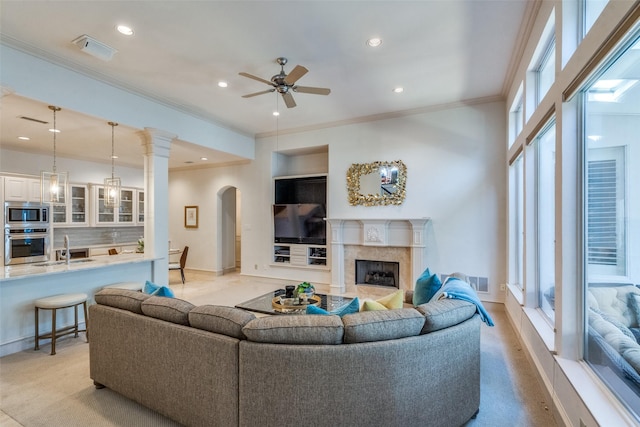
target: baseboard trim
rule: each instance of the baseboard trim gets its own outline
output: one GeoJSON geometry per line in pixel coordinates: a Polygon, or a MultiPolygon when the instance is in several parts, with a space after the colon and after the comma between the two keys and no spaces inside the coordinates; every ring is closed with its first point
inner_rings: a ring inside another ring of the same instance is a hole
{"type": "MultiPolygon", "coordinates": [[[[27,336],[29,337],[24,337],[0,344],[0,357],[1,357],[20,352],[29,350],[34,351],[35,343],[35,336],[27,336]]],[[[43,351],[43,346],[50,345],[51,339],[40,339],[40,351],[43,351]]],[[[58,339],[56,342],[64,341],[65,339],[74,338],[73,333],[58,339]]],[[[86,329],[85,323],[83,322],[79,323],[79,329],[86,329]]]]}

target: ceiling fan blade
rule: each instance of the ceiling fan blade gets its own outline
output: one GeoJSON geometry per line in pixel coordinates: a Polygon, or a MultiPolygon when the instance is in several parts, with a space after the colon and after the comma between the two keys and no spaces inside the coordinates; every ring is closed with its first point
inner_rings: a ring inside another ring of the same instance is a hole
{"type": "Polygon", "coordinates": [[[292,108],[296,106],[296,104],[291,93],[287,92],[285,93],[283,93],[282,96],[287,107],[288,108],[292,108]]]}
{"type": "Polygon", "coordinates": [[[258,92],[245,95],[241,96],[244,98],[248,98],[263,94],[270,93],[275,91],[275,87],[274,89],[270,89],[258,92]]]}
{"type": "Polygon", "coordinates": [[[328,88],[309,87],[301,86],[294,86],[293,89],[295,92],[306,93],[311,94],[326,95],[330,94],[331,90],[328,88]]]}
{"type": "Polygon", "coordinates": [[[261,78],[244,72],[240,72],[239,75],[265,83],[272,86],[275,84],[272,82],[261,78]]]}
{"type": "Polygon", "coordinates": [[[298,65],[296,65],[292,71],[285,77],[284,82],[288,85],[292,85],[299,79],[307,73],[308,71],[305,67],[298,65]]]}

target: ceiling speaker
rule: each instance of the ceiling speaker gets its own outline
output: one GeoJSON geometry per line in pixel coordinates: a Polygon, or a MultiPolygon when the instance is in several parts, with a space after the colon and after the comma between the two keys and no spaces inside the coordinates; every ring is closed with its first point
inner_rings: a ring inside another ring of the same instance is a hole
{"type": "Polygon", "coordinates": [[[110,61],[115,53],[117,53],[117,50],[103,43],[96,40],[85,34],[79,37],[72,41],[72,43],[79,47],[82,51],[93,56],[105,61],[110,61]]]}

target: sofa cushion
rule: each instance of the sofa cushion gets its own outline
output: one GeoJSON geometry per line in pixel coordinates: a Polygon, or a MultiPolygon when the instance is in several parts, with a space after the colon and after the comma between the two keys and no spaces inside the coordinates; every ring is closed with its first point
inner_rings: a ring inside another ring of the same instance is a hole
{"type": "Polygon", "coordinates": [[[372,300],[365,300],[362,306],[361,311],[384,311],[389,309],[386,306],[379,302],[372,300]]]}
{"type": "Polygon", "coordinates": [[[416,281],[413,294],[413,305],[416,306],[426,303],[431,299],[440,288],[442,284],[439,278],[436,274],[431,274],[429,268],[427,268],[416,281]]]}
{"type": "Polygon", "coordinates": [[[374,300],[365,300],[362,307],[362,311],[371,311],[403,308],[403,299],[404,293],[401,289],[394,292],[381,298],[374,300]]]}
{"type": "Polygon", "coordinates": [[[343,324],[340,317],[332,315],[326,316],[298,315],[276,315],[267,317],[263,317],[252,320],[243,327],[242,331],[249,341],[282,344],[341,344],[344,332],[343,324]]]}
{"type": "Polygon", "coordinates": [[[189,321],[188,314],[195,306],[188,302],[180,299],[155,296],[151,296],[143,302],[141,306],[143,314],[147,316],[174,323],[189,326],[189,321]]]}
{"type": "Polygon", "coordinates": [[[315,305],[311,305],[307,306],[306,313],[311,314],[328,315],[333,314],[341,317],[347,314],[355,313],[359,311],[360,307],[359,298],[355,297],[352,301],[340,308],[336,310],[330,312],[315,305]]]}
{"type": "Polygon", "coordinates": [[[253,313],[233,307],[210,305],[204,305],[193,308],[188,314],[188,319],[190,326],[200,329],[240,339],[246,339],[242,329],[247,323],[256,318],[253,313]]]}
{"type": "Polygon", "coordinates": [[[147,280],[143,288],[143,292],[155,296],[161,296],[173,298],[175,295],[171,289],[167,286],[161,286],[153,283],[147,280]]]}
{"type": "Polygon", "coordinates": [[[135,291],[116,288],[105,288],[95,294],[95,300],[98,304],[105,305],[130,311],[139,314],[143,314],[141,306],[142,302],[149,298],[150,295],[135,291]]]}
{"type": "Polygon", "coordinates": [[[344,326],[344,343],[354,343],[378,341],[391,340],[418,335],[423,327],[425,319],[423,315],[413,308],[407,308],[403,309],[379,311],[367,311],[345,315],[342,319],[344,326]]]}
{"type": "Polygon", "coordinates": [[[629,302],[629,293],[640,294],[640,289],[630,284],[628,285],[623,284],[619,285],[602,285],[604,286],[592,285],[589,286],[589,291],[597,302],[597,306],[591,302],[590,306],[599,309],[599,311],[609,316],[614,318],[623,324],[628,327],[638,327],[638,321],[634,312],[631,308],[629,302]]]}
{"type": "Polygon", "coordinates": [[[472,317],[476,311],[476,306],[469,302],[461,300],[448,298],[433,301],[420,305],[416,308],[425,318],[424,326],[420,334],[425,334],[456,325],[472,317]]]}

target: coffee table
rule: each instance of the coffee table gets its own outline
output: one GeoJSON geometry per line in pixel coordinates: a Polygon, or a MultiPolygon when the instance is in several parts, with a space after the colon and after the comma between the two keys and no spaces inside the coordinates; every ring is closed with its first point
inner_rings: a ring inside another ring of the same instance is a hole
{"type": "MultiPolygon", "coordinates": [[[[265,314],[303,314],[307,311],[303,309],[296,311],[290,311],[284,312],[273,308],[272,303],[273,298],[285,295],[285,289],[279,289],[238,304],[234,307],[265,314]]],[[[352,298],[340,296],[315,293],[315,295],[321,298],[320,307],[328,311],[332,311],[340,308],[352,301],[352,298]]]]}

